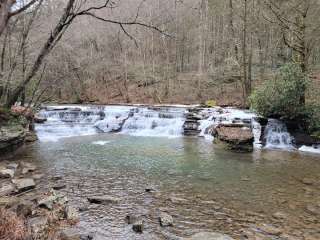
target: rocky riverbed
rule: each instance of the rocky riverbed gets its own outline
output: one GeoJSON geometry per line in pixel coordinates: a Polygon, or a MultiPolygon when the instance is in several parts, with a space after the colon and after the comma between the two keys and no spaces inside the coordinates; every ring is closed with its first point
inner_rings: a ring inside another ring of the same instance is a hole
{"type": "Polygon", "coordinates": [[[0,239],[20,240],[27,239],[35,239],[39,240],[48,239],[56,240],[61,239],[67,240],[72,239],[91,239],[90,236],[85,236],[81,235],[72,228],[79,220],[79,216],[78,209],[69,204],[67,196],[59,192],[64,186],[54,184],[57,178],[53,178],[50,182],[46,181],[46,187],[40,184],[44,176],[39,168],[31,162],[19,161],[2,161],[0,164],[0,223],[0,239]]]}

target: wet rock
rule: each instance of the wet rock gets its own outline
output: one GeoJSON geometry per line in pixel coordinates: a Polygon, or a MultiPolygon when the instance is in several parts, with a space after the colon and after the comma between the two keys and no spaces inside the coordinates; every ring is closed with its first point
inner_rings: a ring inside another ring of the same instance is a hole
{"type": "Polygon", "coordinates": [[[109,196],[95,196],[93,197],[89,197],[87,198],[90,203],[97,204],[107,205],[108,204],[115,204],[121,201],[119,200],[121,199],[109,196]]]}
{"type": "Polygon", "coordinates": [[[79,208],[79,212],[84,212],[89,210],[89,203],[84,203],[80,205],[79,208]]]}
{"type": "Polygon", "coordinates": [[[41,198],[37,200],[37,203],[39,207],[42,207],[50,210],[53,209],[53,205],[58,198],[58,196],[54,194],[49,194],[51,195],[44,196],[41,198]]]}
{"type": "Polygon", "coordinates": [[[277,219],[286,219],[288,217],[287,214],[286,214],[282,212],[277,212],[272,215],[272,216],[277,219]]]}
{"type": "Polygon", "coordinates": [[[11,169],[16,170],[18,168],[19,164],[15,163],[11,163],[7,165],[7,169],[11,169]]]}
{"type": "Polygon", "coordinates": [[[44,174],[35,174],[31,176],[33,177],[32,178],[35,180],[39,180],[44,177],[44,174]]]}
{"type": "Polygon", "coordinates": [[[23,179],[14,179],[11,181],[15,184],[18,191],[18,192],[22,192],[27,191],[31,189],[34,189],[36,185],[33,179],[31,178],[25,178],[23,179]]]}
{"type": "Polygon", "coordinates": [[[145,192],[155,192],[156,190],[151,186],[149,186],[145,188],[145,192]]]}
{"type": "Polygon", "coordinates": [[[3,196],[9,195],[13,193],[15,190],[15,188],[13,184],[9,183],[4,183],[0,185],[0,197],[3,196]]]}
{"type": "Polygon", "coordinates": [[[26,131],[22,123],[14,122],[8,126],[0,126],[0,154],[5,154],[10,153],[14,151],[23,145],[25,139],[26,131]]]}
{"type": "Polygon", "coordinates": [[[66,219],[69,220],[75,221],[79,220],[79,214],[77,209],[71,206],[66,206],[65,208],[65,212],[64,214],[66,219]]]}
{"type": "Polygon", "coordinates": [[[65,184],[58,184],[60,185],[56,185],[52,187],[52,189],[57,190],[61,190],[67,187],[66,186],[65,184]]]}
{"type": "Polygon", "coordinates": [[[185,238],[184,240],[234,240],[234,239],[227,235],[219,233],[213,232],[202,232],[195,234],[189,238],[185,238]]]}
{"type": "Polygon", "coordinates": [[[28,131],[26,132],[25,141],[29,143],[34,142],[38,140],[37,134],[33,131],[28,131]]]}
{"type": "Polygon", "coordinates": [[[276,227],[268,224],[264,224],[260,226],[259,225],[259,229],[263,232],[271,235],[279,236],[282,232],[282,229],[276,227]]]}
{"type": "Polygon", "coordinates": [[[60,232],[60,239],[63,240],[82,240],[80,233],[75,229],[71,228],[67,229],[65,229],[60,232]]]}
{"type": "Polygon", "coordinates": [[[36,114],[34,117],[34,122],[40,124],[41,124],[47,121],[47,119],[36,114]]]}
{"type": "Polygon", "coordinates": [[[138,233],[142,233],[144,229],[144,221],[142,220],[137,220],[133,223],[132,227],[133,231],[137,232],[138,233]]]}
{"type": "Polygon", "coordinates": [[[24,163],[23,166],[22,170],[22,174],[26,174],[30,172],[33,172],[37,169],[35,165],[28,163],[24,163]]]}
{"type": "MultiPolygon", "coordinates": [[[[28,225],[30,229],[33,236],[41,237],[38,235],[42,235],[42,234],[45,230],[47,227],[48,222],[48,218],[44,216],[39,216],[41,217],[36,217],[28,219],[28,225]]],[[[36,239],[40,239],[42,238],[38,238],[36,239]]]]}
{"type": "Polygon", "coordinates": [[[0,178],[13,178],[15,173],[15,170],[14,169],[2,168],[4,169],[0,169],[0,178]]]}
{"type": "Polygon", "coordinates": [[[228,149],[233,150],[240,151],[249,152],[253,151],[253,147],[254,137],[251,129],[246,126],[247,125],[239,124],[221,124],[216,127],[214,134],[215,139],[214,141],[215,143],[223,146],[228,149]]]}
{"type": "Polygon", "coordinates": [[[133,215],[127,215],[125,219],[125,220],[128,224],[132,224],[137,221],[138,221],[138,217],[137,217],[133,215]]]}
{"type": "Polygon", "coordinates": [[[173,217],[166,213],[161,213],[159,217],[159,220],[160,224],[162,227],[173,226],[173,217]]]}

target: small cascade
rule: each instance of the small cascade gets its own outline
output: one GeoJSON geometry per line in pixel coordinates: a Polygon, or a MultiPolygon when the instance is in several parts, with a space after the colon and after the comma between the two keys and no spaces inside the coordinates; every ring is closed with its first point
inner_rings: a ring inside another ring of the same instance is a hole
{"type": "Polygon", "coordinates": [[[274,119],[269,119],[269,120],[264,132],[265,147],[268,148],[285,149],[289,150],[294,148],[292,144],[293,140],[292,136],[290,134],[287,129],[286,125],[282,122],[278,120],[274,119]]]}
{"type": "Polygon", "coordinates": [[[45,108],[39,112],[39,116],[48,119],[45,123],[36,125],[36,130],[40,141],[56,141],[61,138],[96,134],[100,132],[108,133],[113,132],[117,132],[125,134],[140,136],[150,136],[173,137],[181,136],[183,133],[183,126],[185,119],[186,109],[179,107],[151,107],[129,106],[51,106],[45,108]]]}
{"type": "Polygon", "coordinates": [[[175,137],[183,135],[183,125],[185,121],[185,108],[155,108],[143,107],[141,108],[137,108],[132,112],[130,117],[125,121],[122,127],[121,133],[133,135],[138,136],[158,136],[175,137]]]}
{"type": "Polygon", "coordinates": [[[207,138],[205,139],[213,140],[212,133],[212,129],[216,127],[219,124],[242,124],[251,128],[255,139],[255,147],[260,148],[261,146],[260,142],[261,128],[260,124],[253,119],[257,116],[255,114],[249,111],[236,109],[232,108],[225,108],[218,107],[214,108],[203,109],[199,114],[202,116],[202,120],[199,121],[200,125],[199,126],[200,134],[198,135],[207,138]]]}

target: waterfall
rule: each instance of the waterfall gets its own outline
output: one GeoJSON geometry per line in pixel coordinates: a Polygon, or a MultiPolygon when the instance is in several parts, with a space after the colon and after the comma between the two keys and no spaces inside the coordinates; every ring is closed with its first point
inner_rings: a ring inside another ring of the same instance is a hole
{"type": "Polygon", "coordinates": [[[286,125],[282,122],[278,120],[274,119],[269,119],[268,123],[265,129],[264,135],[265,143],[265,147],[268,148],[286,149],[291,150],[289,149],[294,149],[293,144],[292,146],[293,139],[289,132],[288,131],[286,125]]]}
{"type": "MultiPolygon", "coordinates": [[[[200,136],[212,141],[213,137],[211,131],[219,124],[242,124],[250,128],[254,136],[254,145],[255,149],[262,148],[263,144],[260,141],[262,133],[262,128],[256,119],[257,115],[249,111],[232,108],[223,108],[219,107],[209,108],[190,107],[184,106],[157,106],[149,107],[136,105],[130,106],[99,106],[63,105],[61,106],[47,106],[39,112],[40,117],[47,118],[46,122],[42,124],[36,124],[36,130],[40,141],[57,141],[62,138],[90,135],[101,133],[115,133],[139,136],[166,137],[181,137],[191,131],[193,136],[200,136]],[[186,125],[188,121],[193,124],[186,125]]],[[[293,146],[293,138],[289,133],[285,124],[279,120],[269,119],[267,126],[265,128],[263,136],[264,147],[271,149],[300,150],[302,152],[320,153],[320,146],[302,146],[298,149],[293,146]]],[[[107,144],[105,142],[96,142],[97,145],[107,144]]]]}
{"type": "Polygon", "coordinates": [[[43,124],[36,124],[36,130],[40,141],[56,141],[62,138],[69,137],[91,135],[101,132],[118,132],[124,134],[139,136],[150,136],[173,137],[181,136],[183,132],[182,126],[184,125],[186,109],[179,107],[158,107],[154,108],[134,106],[50,106],[40,111],[39,115],[48,120],[43,124]]]}
{"type": "Polygon", "coordinates": [[[182,136],[183,130],[183,125],[185,121],[185,109],[181,108],[136,108],[131,117],[127,119],[122,127],[121,133],[133,135],[138,136],[160,136],[173,137],[182,136]]]}
{"type": "Polygon", "coordinates": [[[261,148],[260,138],[261,134],[261,128],[260,124],[253,119],[257,116],[255,114],[249,111],[232,108],[225,108],[217,107],[215,108],[205,109],[200,112],[200,114],[203,120],[199,120],[200,124],[199,128],[201,131],[199,135],[205,137],[206,139],[213,140],[210,130],[210,128],[214,127],[221,123],[224,124],[230,124],[235,123],[247,125],[251,127],[254,137],[254,144],[256,148],[261,148]]]}

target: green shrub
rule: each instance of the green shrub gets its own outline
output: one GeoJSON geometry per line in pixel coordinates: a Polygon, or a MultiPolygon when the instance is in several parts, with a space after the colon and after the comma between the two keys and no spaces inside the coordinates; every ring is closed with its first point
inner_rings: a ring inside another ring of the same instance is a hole
{"type": "Polygon", "coordinates": [[[260,114],[266,117],[272,117],[285,119],[290,120],[305,118],[308,114],[307,110],[304,104],[301,104],[301,99],[304,95],[306,87],[307,89],[308,80],[302,72],[300,67],[295,64],[288,64],[283,66],[280,70],[279,74],[272,80],[267,82],[261,87],[257,90],[253,92],[249,99],[252,109],[253,109],[260,114]]]}

